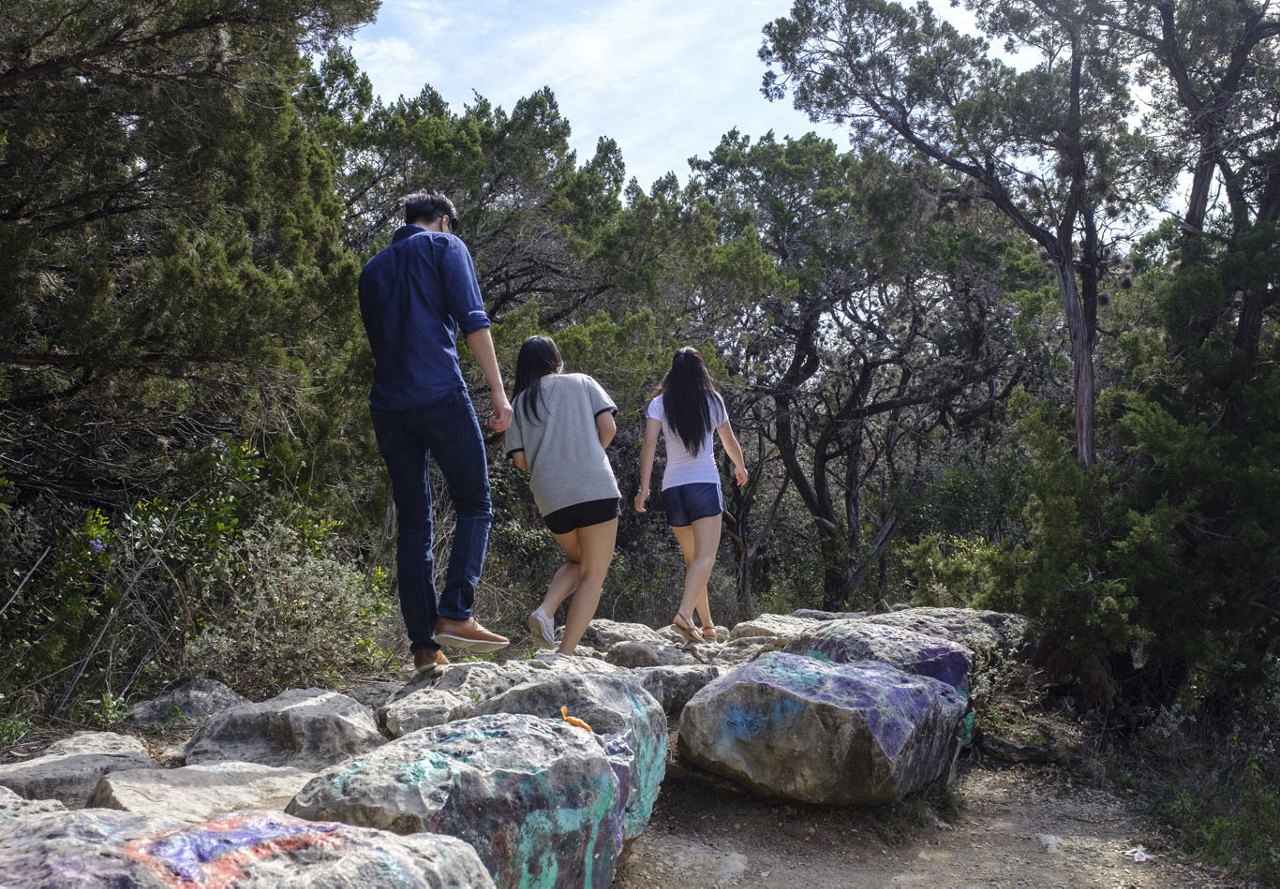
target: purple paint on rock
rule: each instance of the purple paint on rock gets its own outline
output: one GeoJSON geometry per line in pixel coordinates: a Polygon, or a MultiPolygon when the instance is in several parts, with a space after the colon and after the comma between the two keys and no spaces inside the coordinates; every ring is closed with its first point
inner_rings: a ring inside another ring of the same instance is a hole
{"type": "Polygon", "coordinates": [[[316,838],[338,831],[338,824],[277,819],[254,816],[229,818],[181,829],[154,839],[132,844],[127,848],[132,853],[156,859],[185,881],[199,881],[206,876],[207,866],[223,856],[295,838],[316,838]]]}

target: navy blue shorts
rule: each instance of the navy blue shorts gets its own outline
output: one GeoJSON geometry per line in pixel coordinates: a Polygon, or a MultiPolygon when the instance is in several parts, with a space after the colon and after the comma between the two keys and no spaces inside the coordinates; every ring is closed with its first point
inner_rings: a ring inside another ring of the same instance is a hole
{"type": "Polygon", "coordinates": [[[610,498],[600,500],[582,502],[554,511],[544,517],[545,525],[555,534],[567,534],[576,529],[606,522],[619,517],[619,498],[610,498]]]}
{"type": "Polygon", "coordinates": [[[676,486],[662,491],[662,498],[668,524],[673,527],[682,527],[690,525],[697,520],[720,515],[723,509],[720,484],[711,483],[697,483],[676,486]]]}

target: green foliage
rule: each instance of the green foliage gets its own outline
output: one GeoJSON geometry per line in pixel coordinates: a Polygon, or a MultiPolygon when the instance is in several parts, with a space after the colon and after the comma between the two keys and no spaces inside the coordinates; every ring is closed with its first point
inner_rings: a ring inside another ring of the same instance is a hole
{"type": "MultiPolygon", "coordinates": [[[[35,728],[35,723],[29,719],[22,716],[5,716],[0,718],[0,749],[6,749],[18,743],[24,736],[35,728]]],[[[0,698],[0,704],[4,699],[0,698]]]]}
{"type": "Polygon", "coordinates": [[[88,510],[77,523],[40,527],[26,507],[0,515],[0,529],[11,543],[5,559],[29,568],[0,631],[0,668],[8,686],[51,709],[61,708],[76,689],[81,690],[71,716],[99,726],[118,722],[125,699],[137,688],[183,676],[220,676],[264,690],[292,681],[313,684],[335,681],[336,671],[368,667],[385,659],[378,629],[390,602],[385,577],[375,569],[368,578],[345,563],[332,519],[270,496],[261,454],[243,442],[220,442],[184,461],[181,470],[193,490],[182,501],[159,497],[140,501],[110,524],[100,510],[88,510]],[[21,547],[33,538],[51,541],[43,558],[21,547]]]}
{"type": "Polygon", "coordinates": [[[199,630],[188,639],[182,651],[183,674],[213,677],[252,696],[270,695],[294,687],[338,685],[346,677],[387,667],[393,657],[384,647],[383,629],[391,604],[386,574],[376,570],[368,579],[326,550],[330,540],[280,522],[253,527],[217,556],[229,580],[223,607],[206,611],[199,630]]]}
{"type": "Polygon", "coordinates": [[[1244,706],[1232,713],[1217,715],[1191,712],[1178,705],[1162,710],[1142,735],[1134,751],[1133,766],[1123,777],[1148,801],[1151,812],[1175,830],[1180,849],[1218,865],[1244,880],[1272,886],[1280,880],[1280,836],[1274,828],[1280,821],[1280,747],[1277,743],[1280,709],[1280,698],[1275,681],[1280,675],[1274,660],[1269,668],[1271,683],[1247,698],[1244,706]]]}

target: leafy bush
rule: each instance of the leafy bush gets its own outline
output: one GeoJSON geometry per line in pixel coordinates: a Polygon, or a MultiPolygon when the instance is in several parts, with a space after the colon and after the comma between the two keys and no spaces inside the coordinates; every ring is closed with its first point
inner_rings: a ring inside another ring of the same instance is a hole
{"type": "Polygon", "coordinates": [[[254,528],[239,537],[235,546],[222,552],[235,593],[224,610],[206,613],[203,627],[186,642],[181,656],[185,675],[216,678],[252,697],[271,694],[293,687],[332,686],[354,674],[385,667],[391,659],[383,631],[391,610],[386,575],[376,570],[368,581],[356,570],[324,551],[323,541],[308,541],[297,528],[281,521],[254,528]]]}
{"type": "Polygon", "coordinates": [[[386,659],[379,628],[390,607],[385,575],[375,570],[366,577],[342,561],[335,523],[304,504],[269,496],[260,454],[246,443],[218,441],[176,466],[186,483],[183,497],[150,497],[113,518],[93,507],[76,515],[69,505],[32,502],[0,512],[0,559],[17,577],[0,629],[0,679],[11,692],[3,708],[22,714],[61,712],[90,725],[111,725],[120,719],[127,699],[179,677],[216,676],[250,691],[266,692],[290,683],[319,684],[335,681],[343,671],[367,668],[386,659]]]}
{"type": "Polygon", "coordinates": [[[1148,769],[1140,774],[1139,787],[1151,801],[1153,814],[1170,824],[1178,835],[1181,848],[1262,885],[1280,885],[1280,717],[1280,665],[1272,660],[1270,689],[1256,695],[1225,721],[1214,723],[1177,705],[1164,710],[1143,735],[1138,749],[1148,769]]]}

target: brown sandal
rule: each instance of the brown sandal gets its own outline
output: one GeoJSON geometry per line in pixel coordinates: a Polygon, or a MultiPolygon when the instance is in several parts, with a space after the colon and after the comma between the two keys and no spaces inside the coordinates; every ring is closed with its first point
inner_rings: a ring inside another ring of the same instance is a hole
{"type": "Polygon", "coordinates": [[[701,628],[701,632],[706,642],[718,642],[718,635],[716,629],[712,626],[705,626],[701,628]]]}
{"type": "Polygon", "coordinates": [[[672,621],[672,626],[687,642],[698,643],[705,643],[706,639],[693,623],[691,619],[677,612],[672,621]]]}

